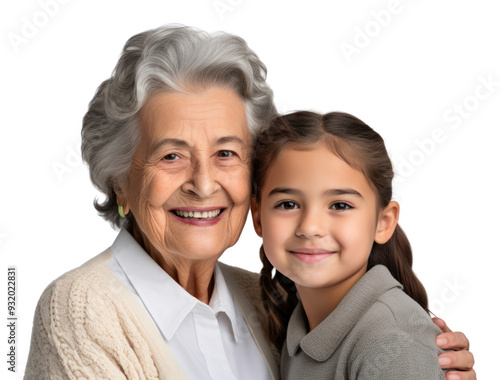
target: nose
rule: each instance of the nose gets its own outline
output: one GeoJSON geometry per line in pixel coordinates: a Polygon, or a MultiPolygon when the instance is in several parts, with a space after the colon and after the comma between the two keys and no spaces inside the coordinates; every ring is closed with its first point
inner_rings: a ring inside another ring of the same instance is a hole
{"type": "Polygon", "coordinates": [[[323,238],[326,234],[327,226],[327,222],[320,211],[320,210],[311,209],[307,210],[304,210],[302,214],[296,229],[296,234],[298,237],[310,239],[319,238],[323,238]]]}
{"type": "Polygon", "coordinates": [[[216,170],[212,166],[209,159],[200,159],[193,163],[193,165],[190,177],[181,187],[182,191],[189,194],[194,195],[200,198],[208,198],[218,191],[220,187],[216,177],[216,170]]]}

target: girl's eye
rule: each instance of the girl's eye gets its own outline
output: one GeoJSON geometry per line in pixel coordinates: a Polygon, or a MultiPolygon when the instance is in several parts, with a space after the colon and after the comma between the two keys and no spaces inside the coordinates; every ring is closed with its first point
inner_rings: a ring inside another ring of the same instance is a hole
{"type": "Polygon", "coordinates": [[[180,157],[176,154],[172,153],[170,154],[168,154],[163,158],[168,161],[173,161],[179,158],[180,157]]]}
{"type": "Polygon", "coordinates": [[[223,150],[218,152],[218,156],[222,158],[228,158],[234,155],[234,152],[227,150],[223,150]]]}
{"type": "Polygon", "coordinates": [[[280,203],[275,207],[281,209],[288,210],[297,209],[298,207],[298,206],[295,202],[289,201],[285,201],[280,203]]]}
{"type": "Polygon", "coordinates": [[[352,208],[351,206],[344,202],[337,202],[333,204],[332,204],[331,208],[338,211],[343,211],[352,208]]]}

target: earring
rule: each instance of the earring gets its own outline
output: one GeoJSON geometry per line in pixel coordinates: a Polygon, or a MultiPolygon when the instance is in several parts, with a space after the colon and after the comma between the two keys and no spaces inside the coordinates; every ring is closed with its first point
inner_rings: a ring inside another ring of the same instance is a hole
{"type": "Polygon", "coordinates": [[[125,218],[125,215],[123,210],[123,206],[119,205],[118,208],[118,212],[120,216],[120,217],[125,218]]]}

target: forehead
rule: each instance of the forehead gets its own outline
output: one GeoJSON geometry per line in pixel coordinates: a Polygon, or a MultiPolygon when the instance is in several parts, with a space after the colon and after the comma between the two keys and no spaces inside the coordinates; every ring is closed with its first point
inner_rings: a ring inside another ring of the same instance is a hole
{"type": "Polygon", "coordinates": [[[366,199],[374,196],[373,192],[367,180],[362,172],[352,167],[322,144],[318,144],[304,151],[291,148],[287,148],[281,152],[267,173],[264,187],[269,190],[273,187],[282,186],[300,189],[307,193],[314,194],[318,194],[330,189],[337,188],[353,188],[359,192],[366,199]]]}
{"type": "Polygon", "coordinates": [[[139,117],[142,138],[154,139],[167,136],[198,139],[200,134],[216,138],[228,135],[238,136],[246,142],[249,136],[244,105],[239,96],[231,90],[215,87],[200,92],[190,93],[158,93],[151,96],[141,110],[139,117]]]}

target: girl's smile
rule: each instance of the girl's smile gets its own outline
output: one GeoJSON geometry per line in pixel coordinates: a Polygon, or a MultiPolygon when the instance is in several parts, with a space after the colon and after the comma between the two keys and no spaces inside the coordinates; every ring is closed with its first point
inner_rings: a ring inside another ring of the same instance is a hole
{"type": "Polygon", "coordinates": [[[351,167],[322,144],[317,144],[305,150],[284,149],[269,169],[261,193],[260,205],[253,204],[252,210],[257,233],[263,237],[264,249],[269,260],[276,269],[295,282],[297,288],[318,288],[342,286],[352,286],[366,271],[368,260],[377,230],[376,196],[362,173],[351,167]]]}
{"type": "Polygon", "coordinates": [[[289,250],[289,253],[296,258],[301,261],[309,264],[318,262],[328,258],[338,252],[319,248],[299,248],[301,247],[289,250]]]}

